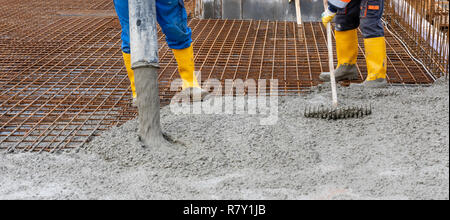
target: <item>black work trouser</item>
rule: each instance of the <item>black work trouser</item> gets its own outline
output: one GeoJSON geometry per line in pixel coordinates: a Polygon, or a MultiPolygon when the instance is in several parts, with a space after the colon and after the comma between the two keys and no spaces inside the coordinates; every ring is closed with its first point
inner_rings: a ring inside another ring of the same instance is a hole
{"type": "Polygon", "coordinates": [[[384,8],[384,0],[352,0],[345,9],[339,9],[335,18],[336,28],[337,31],[346,31],[355,29],[360,27],[362,33],[365,38],[369,38],[384,37],[384,30],[382,21],[382,17],[384,8]]]}

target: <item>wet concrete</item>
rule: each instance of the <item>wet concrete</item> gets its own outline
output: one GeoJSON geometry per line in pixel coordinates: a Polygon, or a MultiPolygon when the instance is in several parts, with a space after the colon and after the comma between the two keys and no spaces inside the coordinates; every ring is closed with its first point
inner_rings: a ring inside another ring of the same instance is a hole
{"type": "Polygon", "coordinates": [[[170,144],[164,137],[161,130],[160,119],[160,106],[158,80],[157,81],[158,75],[157,68],[153,67],[142,67],[134,69],[136,81],[136,93],[140,95],[137,97],[138,115],[139,133],[140,141],[147,147],[157,151],[164,150],[167,146],[163,147],[170,144]]]}
{"type": "Polygon", "coordinates": [[[233,115],[174,115],[167,106],[161,112],[162,130],[176,141],[172,151],[158,151],[142,148],[138,138],[136,121],[131,121],[102,134],[78,152],[55,155],[51,154],[0,154],[0,199],[449,199],[449,89],[447,81],[441,81],[430,87],[399,87],[371,90],[339,88],[339,97],[342,105],[350,105],[372,103],[373,114],[363,119],[352,119],[333,121],[303,118],[304,106],[330,103],[329,85],[318,86],[311,95],[279,98],[278,119],[276,125],[260,125],[260,116],[243,114],[233,115]]]}

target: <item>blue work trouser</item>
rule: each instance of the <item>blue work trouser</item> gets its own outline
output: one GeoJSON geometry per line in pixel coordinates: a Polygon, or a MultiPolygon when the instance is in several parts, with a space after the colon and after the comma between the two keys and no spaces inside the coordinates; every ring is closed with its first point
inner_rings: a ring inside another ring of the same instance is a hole
{"type": "Polygon", "coordinates": [[[355,29],[360,27],[362,33],[365,38],[369,38],[384,37],[384,30],[382,22],[382,18],[384,7],[384,0],[352,0],[347,6],[346,8],[338,10],[337,14],[335,18],[336,26],[336,31],[346,31],[355,29]]]}
{"type": "MultiPolygon", "coordinates": [[[[192,41],[191,37],[192,33],[191,29],[187,25],[187,14],[185,9],[183,0],[156,0],[156,6],[157,20],[163,32],[166,36],[166,40],[170,49],[184,49],[190,47],[192,41]]],[[[122,51],[125,53],[130,53],[130,38],[129,21],[128,0],[114,0],[115,7],[122,29],[122,33],[121,37],[122,41],[122,51]]]]}

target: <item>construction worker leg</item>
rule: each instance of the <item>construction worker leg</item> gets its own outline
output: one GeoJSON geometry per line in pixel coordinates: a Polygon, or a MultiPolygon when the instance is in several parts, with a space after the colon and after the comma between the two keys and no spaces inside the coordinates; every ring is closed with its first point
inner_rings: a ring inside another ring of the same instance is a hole
{"type": "Polygon", "coordinates": [[[376,84],[378,82],[385,84],[386,83],[387,63],[386,46],[384,34],[384,28],[381,19],[382,19],[384,4],[384,0],[362,0],[361,23],[361,30],[365,39],[365,46],[368,75],[365,83],[372,82],[372,84],[376,84]]]}
{"type": "Polygon", "coordinates": [[[122,47],[123,57],[125,65],[128,75],[130,81],[133,98],[135,100],[137,96],[135,86],[134,73],[131,67],[130,45],[129,24],[128,0],[114,0],[115,9],[119,19],[122,29],[121,37],[122,43],[122,47]]]}
{"type": "MultiPolygon", "coordinates": [[[[348,80],[359,79],[358,72],[356,66],[357,57],[358,53],[358,42],[357,29],[359,25],[360,0],[352,0],[345,9],[338,10],[337,14],[335,18],[336,26],[335,36],[336,38],[336,46],[338,63],[337,67],[335,71],[335,76],[337,81],[342,80],[348,80]]],[[[320,75],[320,79],[324,81],[330,81],[329,73],[324,73],[320,75]]]]}
{"type": "Polygon", "coordinates": [[[166,36],[166,41],[173,52],[177,61],[180,75],[183,81],[183,89],[195,87],[196,88],[201,88],[194,73],[195,67],[193,50],[191,37],[192,33],[191,29],[187,25],[187,14],[185,9],[183,0],[156,0],[156,9],[158,22],[166,36]]]}

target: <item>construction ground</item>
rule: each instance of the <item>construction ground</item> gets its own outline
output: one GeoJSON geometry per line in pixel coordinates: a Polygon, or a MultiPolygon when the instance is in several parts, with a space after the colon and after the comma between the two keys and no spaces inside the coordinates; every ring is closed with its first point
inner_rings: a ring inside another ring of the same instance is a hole
{"type": "MultiPolygon", "coordinates": [[[[449,199],[449,107],[448,60],[446,73],[411,56],[414,41],[402,40],[393,34],[407,32],[400,25],[387,19],[386,33],[389,88],[377,90],[347,87],[350,82],[343,82],[339,89],[339,97],[343,104],[372,104],[373,114],[363,119],[332,121],[304,118],[303,111],[307,106],[330,103],[330,85],[320,83],[319,74],[329,69],[325,27],[319,22],[306,22],[299,28],[295,22],[247,20],[199,19],[193,15],[193,0],[185,1],[190,14],[189,25],[193,31],[196,70],[201,72],[201,80],[217,79],[222,83],[227,79],[278,79],[277,120],[272,125],[260,125],[261,114],[175,114],[168,104],[176,92],[170,90],[171,82],[178,78],[177,64],[161,33],[159,32],[160,84],[161,118],[163,130],[175,140],[173,149],[157,151],[141,148],[137,131],[137,109],[131,105],[131,91],[120,48],[120,26],[111,0],[45,0],[9,1],[0,0],[0,192],[1,199],[449,199]]],[[[357,66],[361,79],[351,83],[362,82],[367,75],[363,40],[359,39],[360,50],[357,66]]]]}

